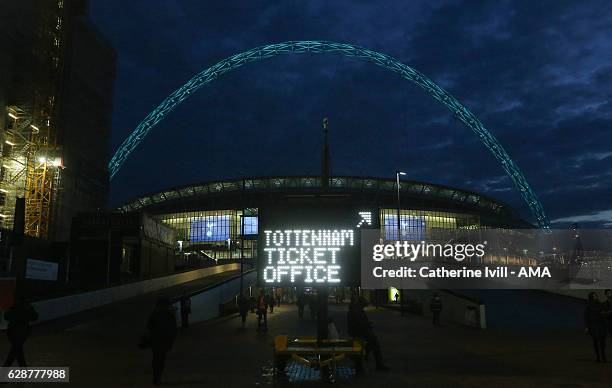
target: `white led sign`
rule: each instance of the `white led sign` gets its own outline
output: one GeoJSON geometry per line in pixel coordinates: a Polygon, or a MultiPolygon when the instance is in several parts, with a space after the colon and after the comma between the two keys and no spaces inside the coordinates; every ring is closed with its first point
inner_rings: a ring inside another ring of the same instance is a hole
{"type": "Polygon", "coordinates": [[[289,283],[334,284],[341,283],[342,266],[344,262],[344,251],[355,245],[355,235],[352,229],[293,229],[291,230],[263,230],[263,246],[263,278],[266,284],[289,283]]]}
{"type": "Polygon", "coordinates": [[[372,226],[372,212],[368,211],[361,211],[360,213],[359,211],[360,220],[358,224],[355,227],[360,228],[364,225],[368,226],[372,226]]]}

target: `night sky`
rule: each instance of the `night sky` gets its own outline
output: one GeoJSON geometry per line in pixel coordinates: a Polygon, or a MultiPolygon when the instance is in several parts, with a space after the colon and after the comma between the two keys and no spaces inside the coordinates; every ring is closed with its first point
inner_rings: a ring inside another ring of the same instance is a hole
{"type": "MultiPolygon", "coordinates": [[[[607,0],[586,2],[564,1],[464,1],[307,1],[259,2],[201,1],[91,0],[90,13],[94,23],[118,53],[113,122],[112,151],[160,101],[198,72],[231,55],[260,45],[291,40],[327,40],[351,43],[391,55],[430,77],[468,107],[502,143],[534,188],[552,221],[571,218],[585,225],[612,226],[612,8],[607,0]]],[[[329,116],[332,174],[392,177],[397,169],[408,172],[407,178],[450,185],[479,192],[501,199],[532,221],[526,206],[499,164],[472,132],[420,88],[392,73],[364,61],[326,54],[280,56],[247,65],[214,81],[182,104],[145,139],[112,182],[111,205],[116,206],[133,197],[174,186],[219,179],[251,176],[316,174],[320,173],[321,119],[329,116]]]]}

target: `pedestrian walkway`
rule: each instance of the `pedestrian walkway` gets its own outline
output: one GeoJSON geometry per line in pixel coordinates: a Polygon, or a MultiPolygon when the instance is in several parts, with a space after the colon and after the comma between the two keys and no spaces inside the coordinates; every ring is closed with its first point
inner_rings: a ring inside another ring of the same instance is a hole
{"type": "Polygon", "coordinates": [[[56,331],[83,326],[98,327],[102,330],[107,330],[116,328],[120,330],[125,330],[124,323],[128,327],[132,327],[131,323],[135,319],[139,319],[143,314],[147,315],[147,310],[152,310],[157,299],[162,296],[170,298],[178,297],[186,293],[188,294],[237,276],[241,272],[238,270],[233,270],[203,277],[199,279],[127,299],[90,310],[75,314],[38,325],[35,333],[43,333],[56,331]]]}
{"type": "MultiPolygon", "coordinates": [[[[366,365],[367,371],[361,376],[355,377],[347,370],[344,377],[338,379],[337,385],[361,387],[517,387],[606,387],[612,385],[612,364],[595,364],[593,360],[590,337],[578,331],[479,330],[451,325],[432,327],[430,320],[413,315],[402,317],[395,311],[369,307],[367,311],[380,340],[386,363],[392,369],[387,372],[375,371],[373,359],[366,365]]],[[[277,380],[272,373],[272,341],[276,334],[315,335],[315,322],[309,319],[307,310],[304,320],[298,320],[296,306],[284,304],[268,314],[268,332],[256,332],[256,314],[248,314],[246,330],[241,330],[240,318],[236,315],[198,324],[180,331],[173,349],[169,354],[163,379],[167,386],[220,387],[285,386],[316,386],[324,384],[311,374],[303,378],[277,380]]],[[[139,350],[137,346],[155,297],[148,300],[129,304],[129,314],[122,308],[96,322],[83,323],[58,331],[44,331],[33,336],[26,345],[27,358],[32,366],[71,366],[71,380],[78,386],[96,387],[123,386],[151,386],[150,350],[139,350]]],[[[346,336],[346,305],[330,304],[330,312],[342,336],[346,336]]],[[[4,337],[0,348],[6,350],[4,337]]]]}

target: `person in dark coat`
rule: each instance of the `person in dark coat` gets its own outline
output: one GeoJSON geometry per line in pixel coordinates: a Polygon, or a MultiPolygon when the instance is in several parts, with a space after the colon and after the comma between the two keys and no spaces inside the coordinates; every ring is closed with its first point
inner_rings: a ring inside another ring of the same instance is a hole
{"type": "Polygon", "coordinates": [[[604,315],[606,319],[608,331],[608,334],[612,336],[612,290],[610,289],[606,289],[604,294],[605,294],[606,299],[603,304],[604,306],[604,315]]]}
{"type": "Polygon", "coordinates": [[[388,370],[384,363],[378,339],[374,332],[371,324],[364,309],[366,305],[365,299],[352,296],[347,315],[347,330],[350,335],[357,338],[360,338],[366,341],[366,360],[368,357],[369,353],[373,351],[374,353],[376,364],[376,369],[384,371],[388,370]]]}
{"type": "Polygon", "coordinates": [[[260,331],[261,327],[262,319],[263,321],[264,330],[267,330],[267,314],[268,304],[267,297],[264,293],[263,288],[260,292],[257,302],[257,306],[258,322],[257,330],[260,331]]]}
{"type": "Polygon", "coordinates": [[[3,366],[8,367],[12,365],[16,359],[19,367],[27,367],[24,352],[24,344],[31,331],[30,322],[38,320],[38,314],[34,309],[24,298],[20,297],[11,308],[6,311],[4,319],[8,321],[7,334],[8,339],[11,346],[9,352],[3,366]]]}
{"type": "Polygon", "coordinates": [[[189,316],[191,313],[191,298],[185,294],[181,297],[180,305],[181,311],[181,324],[183,328],[188,328],[189,326],[189,316]]]}
{"type": "Polygon", "coordinates": [[[274,306],[275,306],[274,293],[272,292],[266,296],[268,307],[269,305],[270,313],[273,314],[274,306]]]}
{"type": "Polygon", "coordinates": [[[606,337],[607,331],[606,322],[603,313],[603,305],[599,300],[597,294],[594,292],[589,293],[587,306],[585,310],[585,324],[587,332],[592,338],[597,362],[606,362],[606,337]]]}
{"type": "Polygon", "coordinates": [[[241,316],[242,322],[242,329],[244,329],[248,312],[249,312],[250,304],[249,300],[245,295],[241,294],[239,297],[238,304],[239,312],[241,316]]]}
{"type": "Polygon", "coordinates": [[[440,326],[440,317],[442,309],[442,302],[440,297],[438,293],[434,293],[433,297],[430,303],[430,309],[432,313],[433,319],[433,325],[436,326],[440,326]]]}
{"type": "Polygon", "coordinates": [[[174,309],[167,298],[159,298],[148,322],[147,328],[150,332],[150,341],[152,352],[153,384],[157,385],[161,384],[161,377],[163,372],[165,361],[168,351],[172,348],[177,332],[177,324],[174,309]]]}
{"type": "Polygon", "coordinates": [[[302,293],[301,292],[298,296],[297,300],[298,314],[299,319],[303,319],[304,309],[306,303],[305,299],[305,295],[302,293]]]}

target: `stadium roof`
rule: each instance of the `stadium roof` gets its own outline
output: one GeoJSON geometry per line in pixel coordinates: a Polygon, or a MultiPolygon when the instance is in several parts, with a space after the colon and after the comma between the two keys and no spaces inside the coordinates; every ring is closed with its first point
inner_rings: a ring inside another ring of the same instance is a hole
{"type": "MultiPolygon", "coordinates": [[[[322,189],[320,176],[284,176],[282,177],[268,177],[246,178],[209,182],[178,187],[142,196],[129,201],[118,209],[122,211],[140,211],[185,200],[204,199],[208,196],[226,193],[255,192],[273,192],[314,191],[322,189]]],[[[460,205],[478,208],[488,212],[503,215],[513,215],[513,210],[504,204],[492,198],[476,193],[447,186],[423,182],[402,180],[399,185],[402,196],[408,195],[452,202],[460,205]]],[[[328,192],[359,192],[377,194],[395,194],[397,190],[395,179],[387,179],[368,177],[334,176],[330,178],[328,192]]]]}

